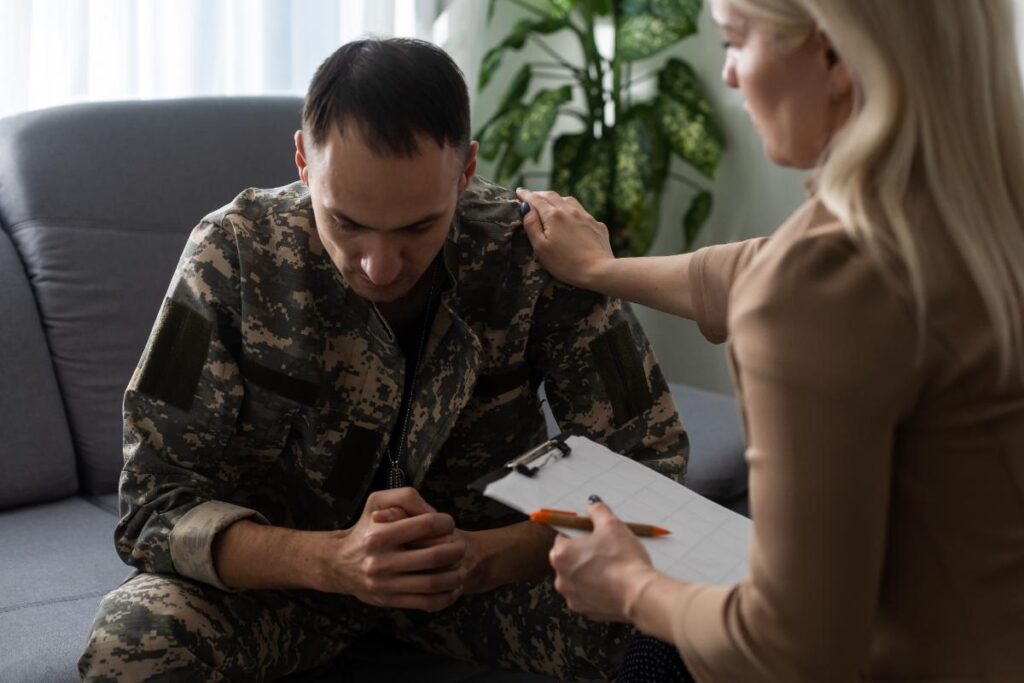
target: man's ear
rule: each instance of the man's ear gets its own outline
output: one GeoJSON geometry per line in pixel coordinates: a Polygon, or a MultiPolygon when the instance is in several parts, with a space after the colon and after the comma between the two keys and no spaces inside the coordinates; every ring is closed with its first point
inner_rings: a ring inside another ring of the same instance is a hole
{"type": "Polygon", "coordinates": [[[309,165],[308,158],[305,147],[305,142],[302,129],[296,131],[294,135],[295,149],[295,162],[300,180],[308,187],[309,183],[308,177],[309,171],[309,165]]]}
{"type": "Polygon", "coordinates": [[[477,163],[477,154],[479,146],[478,141],[470,141],[467,152],[466,162],[459,179],[459,194],[465,191],[471,182],[475,174],[477,163]]]}
{"type": "Polygon", "coordinates": [[[844,61],[835,49],[827,35],[819,29],[816,33],[828,73],[827,80],[828,93],[833,101],[837,102],[849,96],[852,91],[852,81],[844,61]]]}

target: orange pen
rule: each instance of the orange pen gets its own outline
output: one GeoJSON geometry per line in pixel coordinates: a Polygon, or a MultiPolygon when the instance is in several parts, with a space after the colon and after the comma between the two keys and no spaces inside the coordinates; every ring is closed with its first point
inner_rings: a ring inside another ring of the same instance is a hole
{"type": "MultiPolygon", "coordinates": [[[[530,514],[529,519],[534,522],[554,526],[560,526],[586,530],[593,530],[593,525],[590,517],[580,517],[576,512],[542,508],[530,514]]],[[[669,530],[659,526],[646,524],[626,522],[626,526],[636,535],[642,537],[657,537],[671,534],[669,530]]]]}

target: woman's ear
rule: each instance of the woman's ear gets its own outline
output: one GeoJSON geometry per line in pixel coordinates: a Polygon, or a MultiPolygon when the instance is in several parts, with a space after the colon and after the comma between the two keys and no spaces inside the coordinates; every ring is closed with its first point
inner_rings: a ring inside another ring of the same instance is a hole
{"type": "Polygon", "coordinates": [[[817,28],[816,32],[822,56],[828,73],[827,78],[827,86],[830,97],[835,103],[849,96],[852,90],[852,81],[844,61],[832,45],[827,35],[821,30],[817,28]]]}

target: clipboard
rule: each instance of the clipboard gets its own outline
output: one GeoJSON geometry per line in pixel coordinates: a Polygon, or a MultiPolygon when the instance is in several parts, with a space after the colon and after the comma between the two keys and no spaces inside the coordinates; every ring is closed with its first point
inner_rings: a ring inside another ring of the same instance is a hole
{"type": "MultiPolygon", "coordinates": [[[[500,468],[471,483],[470,488],[525,514],[541,508],[554,508],[586,515],[587,496],[597,493],[621,519],[665,527],[671,532],[669,536],[639,539],[650,554],[655,567],[665,573],[681,580],[730,585],[745,579],[749,566],[749,546],[753,531],[750,520],[701,496],[675,481],[632,459],[618,454],[585,437],[561,434],[507,462],[500,468]]],[[[590,532],[566,528],[556,528],[557,532],[570,536],[580,536],[590,532]]]]}

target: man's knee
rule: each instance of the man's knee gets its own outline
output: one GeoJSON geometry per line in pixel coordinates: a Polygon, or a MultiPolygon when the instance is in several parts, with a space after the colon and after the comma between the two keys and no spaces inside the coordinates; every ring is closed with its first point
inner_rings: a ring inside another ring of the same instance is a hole
{"type": "Polygon", "coordinates": [[[554,589],[551,578],[539,582],[513,584],[485,594],[466,596],[450,608],[435,615],[403,613],[396,616],[396,635],[401,639],[428,650],[462,659],[469,659],[503,668],[530,671],[564,680],[597,680],[613,678],[620,664],[622,652],[634,632],[630,625],[594,622],[568,610],[562,597],[554,589]]]}
{"type": "Polygon", "coordinates": [[[103,598],[79,663],[80,674],[88,681],[167,679],[180,680],[218,680],[222,677],[216,672],[225,657],[217,645],[224,639],[223,625],[216,622],[218,611],[204,596],[209,589],[176,577],[143,574],[133,578],[103,598]]]}

